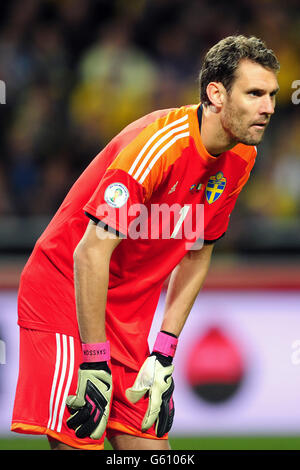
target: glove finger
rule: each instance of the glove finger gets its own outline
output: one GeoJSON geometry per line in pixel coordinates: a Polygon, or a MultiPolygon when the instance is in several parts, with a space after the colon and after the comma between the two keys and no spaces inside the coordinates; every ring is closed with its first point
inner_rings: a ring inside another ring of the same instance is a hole
{"type": "Polygon", "coordinates": [[[107,424],[107,417],[105,416],[103,416],[95,430],[90,434],[91,439],[96,439],[94,440],[100,439],[103,434],[105,431],[107,424]]]}
{"type": "Polygon", "coordinates": [[[86,406],[85,406],[80,409],[76,411],[77,410],[73,410],[73,414],[67,420],[67,424],[69,428],[75,430],[81,425],[87,421],[90,417],[90,412],[86,406]]]}
{"type": "Polygon", "coordinates": [[[100,394],[95,394],[95,389],[89,389],[90,395],[86,394],[86,398],[87,402],[83,409],[87,409],[89,414],[87,419],[82,421],[81,425],[76,429],[75,433],[77,437],[81,438],[90,437],[93,439],[100,439],[105,430],[107,422],[107,415],[105,415],[105,411],[107,407],[108,403],[105,398],[100,394]]]}
{"type": "Polygon", "coordinates": [[[157,375],[155,382],[150,390],[149,397],[149,402],[147,410],[142,423],[142,431],[148,430],[155,422],[158,418],[161,410],[162,402],[164,396],[169,397],[168,392],[170,389],[170,387],[173,387],[172,392],[174,388],[174,383],[171,375],[165,375],[165,370],[162,370],[163,374],[157,375]]]}
{"type": "Polygon", "coordinates": [[[134,386],[133,387],[126,389],[126,391],[125,393],[127,398],[131,403],[135,403],[138,401],[148,392],[149,388],[145,388],[138,390],[133,388],[134,386]]]}
{"type": "Polygon", "coordinates": [[[93,415],[89,415],[89,417],[87,421],[86,421],[82,424],[76,429],[75,433],[78,438],[82,438],[89,437],[97,427],[101,418],[99,413],[98,416],[94,416],[95,414],[94,412],[93,415]]]}
{"type": "Polygon", "coordinates": [[[78,409],[84,406],[85,402],[84,398],[82,396],[74,395],[69,395],[66,400],[66,403],[69,408],[78,409]]]}
{"type": "Polygon", "coordinates": [[[134,383],[131,387],[126,390],[126,396],[130,402],[135,403],[141,399],[149,390],[152,387],[154,378],[155,364],[156,358],[153,356],[151,356],[146,359],[141,368],[136,378],[134,383]]]}
{"type": "Polygon", "coordinates": [[[172,382],[169,389],[162,395],[162,402],[155,429],[157,437],[161,437],[168,432],[169,432],[172,426],[175,412],[174,404],[172,396],[174,389],[174,382],[172,378],[172,382]]]}
{"type": "Polygon", "coordinates": [[[74,430],[77,437],[80,438],[84,438],[89,436],[93,439],[100,439],[106,427],[107,419],[103,417],[103,411],[97,408],[93,410],[91,409],[91,405],[88,404],[79,410],[73,410],[73,415],[67,419],[67,423],[68,427],[74,430]]]}
{"type": "Polygon", "coordinates": [[[158,399],[153,399],[153,394],[150,390],[149,397],[148,407],[143,420],[142,425],[142,430],[143,432],[150,428],[154,424],[157,419],[160,408],[156,404],[158,400],[159,400],[159,404],[160,402],[160,397],[158,397],[158,399]]]}
{"type": "MultiPolygon", "coordinates": [[[[101,392],[97,389],[93,383],[88,380],[86,385],[85,404],[80,408],[76,412],[76,408],[72,414],[72,407],[70,410],[72,416],[67,419],[67,424],[69,428],[76,430],[77,437],[85,437],[95,430],[101,419],[105,411],[108,402],[101,392]],[[88,433],[86,436],[86,431],[88,433]]],[[[75,400],[69,400],[74,409],[75,400]]]]}
{"type": "Polygon", "coordinates": [[[69,411],[71,415],[74,415],[77,411],[78,413],[78,409],[75,409],[68,406],[68,411],[69,411]]]}

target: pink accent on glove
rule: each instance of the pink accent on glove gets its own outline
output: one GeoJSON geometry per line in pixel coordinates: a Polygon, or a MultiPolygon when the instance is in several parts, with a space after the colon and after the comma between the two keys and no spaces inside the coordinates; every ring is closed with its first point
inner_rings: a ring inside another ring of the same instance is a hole
{"type": "Polygon", "coordinates": [[[109,341],[107,341],[103,343],[82,343],[82,347],[83,357],[84,362],[98,362],[109,361],[110,359],[110,345],[109,341]]]}
{"type": "MultiPolygon", "coordinates": [[[[85,397],[87,401],[91,404],[92,408],[91,412],[89,413],[92,415],[96,407],[95,403],[88,397],[88,395],[85,396],[87,397],[85,397]]],[[[99,416],[100,412],[99,408],[96,412],[94,419],[93,417],[94,421],[95,422],[96,422],[99,416]]]]}
{"type": "Polygon", "coordinates": [[[163,355],[168,356],[174,357],[178,341],[178,339],[162,332],[159,332],[156,339],[153,349],[153,352],[158,352],[163,355]]]}

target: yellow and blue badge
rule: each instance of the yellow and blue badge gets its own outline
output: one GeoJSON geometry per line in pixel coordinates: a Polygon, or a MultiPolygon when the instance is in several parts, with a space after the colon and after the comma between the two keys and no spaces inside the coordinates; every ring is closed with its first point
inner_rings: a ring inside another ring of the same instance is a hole
{"type": "Polygon", "coordinates": [[[214,203],[222,194],[225,188],[226,184],[226,179],[221,171],[215,175],[211,176],[206,186],[206,191],[205,189],[207,203],[208,202],[210,204],[214,203]]]}

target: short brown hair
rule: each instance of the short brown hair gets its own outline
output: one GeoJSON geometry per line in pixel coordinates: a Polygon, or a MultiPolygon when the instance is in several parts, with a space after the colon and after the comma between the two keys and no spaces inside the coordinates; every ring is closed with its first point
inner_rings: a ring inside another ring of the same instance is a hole
{"type": "Polygon", "coordinates": [[[207,86],[210,82],[221,82],[224,86],[228,94],[232,87],[235,77],[236,70],[239,64],[242,59],[247,59],[257,63],[275,72],[279,71],[280,65],[273,51],[267,48],[264,42],[260,39],[253,36],[247,37],[240,35],[230,36],[223,39],[213,46],[206,54],[204,58],[199,76],[200,94],[200,99],[202,103],[207,104],[210,102],[206,92],[207,86]]]}

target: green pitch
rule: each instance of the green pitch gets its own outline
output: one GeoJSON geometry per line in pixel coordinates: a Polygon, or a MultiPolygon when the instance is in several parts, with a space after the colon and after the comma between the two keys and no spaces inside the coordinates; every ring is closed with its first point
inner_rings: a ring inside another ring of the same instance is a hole
{"type": "MultiPolygon", "coordinates": [[[[185,437],[175,437],[170,439],[171,445],[173,450],[300,450],[300,435],[298,436],[235,436],[199,437],[195,436],[185,437]]],[[[12,438],[0,439],[0,450],[49,450],[46,438],[18,438],[12,438]]],[[[104,448],[109,451],[111,448],[107,441],[104,448]]]]}

